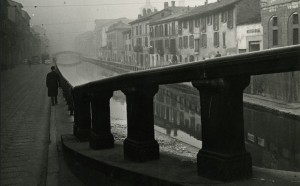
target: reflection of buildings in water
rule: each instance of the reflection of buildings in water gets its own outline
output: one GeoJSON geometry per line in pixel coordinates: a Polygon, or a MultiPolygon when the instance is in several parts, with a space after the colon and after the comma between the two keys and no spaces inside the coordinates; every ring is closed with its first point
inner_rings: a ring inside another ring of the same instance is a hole
{"type": "MultiPolygon", "coordinates": [[[[285,116],[271,113],[265,109],[253,108],[246,104],[244,107],[245,134],[246,148],[251,153],[252,159],[254,165],[263,167],[295,171],[300,171],[300,138],[296,136],[300,133],[300,128],[299,119],[295,119],[285,116]]],[[[165,129],[165,133],[173,137],[180,137],[182,131],[191,136],[201,141],[201,128],[200,105],[200,100],[196,90],[191,91],[191,88],[182,88],[182,86],[174,85],[165,85],[160,87],[159,90],[154,99],[154,109],[155,125],[165,129]]],[[[115,91],[113,97],[123,103],[126,101],[125,95],[119,91],[115,91]]]]}
{"type": "Polygon", "coordinates": [[[189,134],[197,139],[201,140],[201,127],[200,107],[200,102],[199,98],[195,95],[189,94],[187,92],[183,92],[179,91],[173,86],[165,85],[167,86],[161,86],[158,92],[155,97],[154,103],[154,107],[155,123],[159,126],[167,129],[167,134],[171,134],[171,130],[175,131],[174,132],[174,136],[177,136],[177,130],[179,129],[189,134]]]}

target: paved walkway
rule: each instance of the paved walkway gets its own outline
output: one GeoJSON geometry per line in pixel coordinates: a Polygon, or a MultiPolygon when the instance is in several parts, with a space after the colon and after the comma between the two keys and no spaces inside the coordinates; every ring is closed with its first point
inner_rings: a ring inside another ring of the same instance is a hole
{"type": "Polygon", "coordinates": [[[43,65],[32,65],[31,67],[23,65],[20,65],[11,70],[1,72],[1,186],[10,185],[34,186],[39,185],[44,185],[46,173],[47,161],[47,152],[49,140],[49,123],[50,107],[47,95],[47,90],[45,86],[45,75],[50,67],[43,65]]]}
{"type": "MultiPolygon", "coordinates": [[[[69,186],[81,186],[81,182],[75,177],[71,173],[66,166],[60,148],[60,132],[55,129],[63,127],[61,132],[71,133],[72,125],[57,127],[57,123],[56,116],[60,113],[57,113],[57,108],[66,109],[65,101],[59,96],[59,104],[53,107],[50,106],[50,101],[47,95],[47,89],[45,85],[46,81],[45,79],[46,75],[50,70],[50,65],[44,65],[43,64],[30,66],[20,65],[11,70],[1,72],[1,177],[0,186],[10,185],[15,186],[56,186],[60,185],[69,186]]],[[[63,120],[58,122],[64,124],[63,120]]],[[[64,119],[71,119],[65,116],[64,119]]]]}

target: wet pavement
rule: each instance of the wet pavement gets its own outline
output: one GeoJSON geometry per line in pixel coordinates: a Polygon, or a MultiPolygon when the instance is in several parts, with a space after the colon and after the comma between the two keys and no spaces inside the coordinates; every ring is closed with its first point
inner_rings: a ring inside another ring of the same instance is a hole
{"type": "Polygon", "coordinates": [[[20,65],[13,69],[1,72],[1,186],[10,185],[30,186],[39,185],[44,185],[45,183],[47,163],[47,152],[49,140],[49,125],[50,107],[47,95],[47,91],[45,85],[45,76],[51,67],[43,65],[32,65],[31,67],[23,65],[20,65]]]}
{"type": "Polygon", "coordinates": [[[49,98],[47,96],[46,79],[46,75],[50,70],[50,65],[41,65],[32,65],[31,67],[24,65],[20,65],[13,69],[1,72],[1,178],[0,185],[4,186],[8,185],[13,186],[56,186],[60,185],[69,186],[81,186],[83,185],[71,172],[66,165],[61,151],[60,138],[60,133],[71,133],[72,125],[55,125],[58,123],[66,123],[57,118],[69,120],[73,119],[63,112],[66,106],[62,96],[58,96],[58,105],[51,107],[49,98]],[[61,117],[56,117],[60,114],[64,115],[61,117]],[[63,108],[60,110],[57,108],[63,108]]]}

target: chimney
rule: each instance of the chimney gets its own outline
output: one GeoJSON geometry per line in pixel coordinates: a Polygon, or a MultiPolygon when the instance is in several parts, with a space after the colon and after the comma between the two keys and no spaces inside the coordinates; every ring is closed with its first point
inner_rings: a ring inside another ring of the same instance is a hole
{"type": "Polygon", "coordinates": [[[143,16],[140,14],[138,14],[138,18],[141,18],[143,16]]]}
{"type": "Polygon", "coordinates": [[[143,15],[144,17],[147,13],[146,8],[144,8],[143,11],[143,15]]]}
{"type": "Polygon", "coordinates": [[[172,7],[175,7],[175,1],[171,1],[172,7]]]}
{"type": "Polygon", "coordinates": [[[208,4],[208,0],[206,0],[205,3],[206,6],[208,4]]]}
{"type": "Polygon", "coordinates": [[[168,2],[164,2],[164,9],[167,8],[168,8],[168,2]]]}
{"type": "Polygon", "coordinates": [[[157,12],[157,9],[154,9],[154,12],[157,12]]]}
{"type": "Polygon", "coordinates": [[[151,9],[149,7],[147,10],[147,14],[151,13],[151,9]]]}

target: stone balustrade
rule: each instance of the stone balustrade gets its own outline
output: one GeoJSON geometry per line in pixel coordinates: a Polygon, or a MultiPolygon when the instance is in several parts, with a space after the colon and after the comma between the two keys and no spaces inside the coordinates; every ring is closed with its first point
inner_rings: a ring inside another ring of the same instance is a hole
{"type": "MultiPolygon", "coordinates": [[[[217,58],[204,61],[145,70],[130,73],[126,73],[76,86],[69,85],[65,79],[62,84],[65,96],[70,107],[74,109],[74,135],[81,141],[89,140],[91,149],[105,149],[114,147],[114,139],[110,129],[110,108],[109,101],[112,95],[113,91],[120,90],[126,95],[128,135],[124,142],[124,157],[129,160],[140,162],[159,159],[159,145],[155,139],[154,132],[153,98],[158,90],[159,85],[183,82],[191,82],[199,91],[200,99],[202,130],[202,147],[197,156],[198,175],[213,179],[229,181],[248,178],[252,176],[252,166],[251,155],[245,150],[243,111],[243,91],[249,84],[251,75],[296,71],[300,71],[300,45],[238,55],[217,58]]],[[[129,66],[124,64],[91,60],[90,62],[105,67],[133,70],[137,67],[129,66]]]]}

